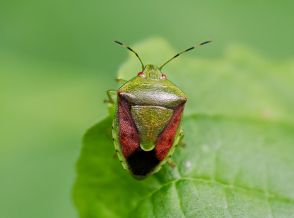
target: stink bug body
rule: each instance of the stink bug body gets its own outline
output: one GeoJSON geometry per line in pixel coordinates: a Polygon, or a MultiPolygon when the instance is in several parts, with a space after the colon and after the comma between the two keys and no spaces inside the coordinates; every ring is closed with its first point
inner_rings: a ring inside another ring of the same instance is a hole
{"type": "MultiPolygon", "coordinates": [[[[181,128],[181,120],[187,97],[178,87],[167,79],[166,75],[160,71],[168,62],[182,54],[195,48],[196,46],[191,47],[177,54],[163,64],[159,67],[150,64],[145,66],[137,53],[128,46],[120,42],[116,41],[115,42],[126,48],[135,54],[141,63],[143,69],[134,78],[128,81],[124,81],[124,84],[116,91],[108,91],[109,102],[114,112],[114,117],[112,127],[112,134],[115,148],[118,157],[125,169],[129,170],[132,175],[136,178],[141,179],[158,171],[173,153],[183,136],[183,132],[181,128]]],[[[206,41],[198,45],[199,46],[209,43],[211,41],[206,41]]]]}

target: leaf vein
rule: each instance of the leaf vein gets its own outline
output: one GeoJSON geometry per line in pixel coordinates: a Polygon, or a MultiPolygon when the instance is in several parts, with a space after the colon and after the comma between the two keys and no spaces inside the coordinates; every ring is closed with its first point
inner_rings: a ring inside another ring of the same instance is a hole
{"type": "Polygon", "coordinates": [[[176,196],[177,194],[178,203],[181,213],[183,216],[184,217],[186,217],[185,213],[183,209],[182,201],[181,196],[178,190],[177,185],[178,184],[174,183],[173,184],[175,191],[176,196]]]}
{"type": "Polygon", "coordinates": [[[270,192],[258,189],[250,188],[243,186],[235,184],[230,184],[220,180],[215,179],[217,180],[212,181],[211,179],[198,177],[199,178],[187,178],[183,177],[183,178],[176,179],[168,182],[164,184],[160,187],[151,192],[142,199],[142,201],[147,198],[151,197],[156,193],[166,186],[171,185],[177,183],[181,181],[193,181],[205,183],[210,184],[217,184],[223,186],[223,188],[226,188],[248,192],[255,195],[262,195],[262,196],[267,198],[268,199],[274,199],[277,201],[290,203],[294,205],[294,199],[291,198],[287,196],[282,195],[272,192],[270,192]]]}

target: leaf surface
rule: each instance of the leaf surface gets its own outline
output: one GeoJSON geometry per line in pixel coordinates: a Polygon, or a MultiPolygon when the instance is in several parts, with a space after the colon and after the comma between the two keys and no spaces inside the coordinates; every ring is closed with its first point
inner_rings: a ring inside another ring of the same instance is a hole
{"type": "MultiPolygon", "coordinates": [[[[183,122],[185,148],[177,148],[173,157],[177,166],[173,169],[167,165],[158,173],[142,181],[135,180],[121,167],[119,161],[113,158],[114,150],[111,137],[111,118],[109,117],[97,124],[86,133],[80,158],[77,165],[77,177],[74,188],[74,201],[81,217],[246,217],[294,217],[294,129],[292,112],[294,111],[293,96],[293,77],[294,65],[291,61],[280,63],[270,61],[243,47],[235,47],[228,50],[222,58],[213,60],[206,60],[185,55],[166,67],[168,78],[185,91],[189,97],[183,122]]],[[[176,53],[163,39],[154,38],[134,46],[135,50],[140,51],[144,60],[159,65],[176,53]]],[[[136,69],[140,69],[136,59],[132,56],[122,66],[119,71],[119,78],[129,79],[136,74],[136,69]]]]}

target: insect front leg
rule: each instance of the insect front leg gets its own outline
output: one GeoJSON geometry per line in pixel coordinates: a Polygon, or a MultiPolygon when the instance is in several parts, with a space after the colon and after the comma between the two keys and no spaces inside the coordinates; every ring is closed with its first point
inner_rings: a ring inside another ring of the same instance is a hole
{"type": "Polygon", "coordinates": [[[117,91],[115,90],[109,90],[108,89],[107,94],[108,99],[106,99],[105,98],[104,103],[106,103],[108,107],[108,112],[111,117],[113,117],[115,112],[115,107],[117,95],[117,91]]]}
{"type": "Polygon", "coordinates": [[[116,82],[117,82],[122,85],[126,83],[128,81],[120,78],[116,78],[116,82]]]}
{"type": "Polygon", "coordinates": [[[104,103],[107,103],[114,104],[114,101],[115,97],[113,96],[116,96],[116,90],[107,90],[107,95],[108,99],[106,99],[105,98],[104,103]]]}

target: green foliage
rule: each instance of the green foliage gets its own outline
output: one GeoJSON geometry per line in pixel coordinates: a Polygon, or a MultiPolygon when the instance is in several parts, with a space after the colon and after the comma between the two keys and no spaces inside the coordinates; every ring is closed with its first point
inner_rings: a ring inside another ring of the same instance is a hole
{"type": "MultiPolygon", "coordinates": [[[[78,174],[74,188],[74,201],[81,218],[100,217],[256,217],[294,217],[294,150],[293,97],[294,67],[291,62],[273,63],[242,47],[235,47],[228,50],[222,59],[205,60],[187,55],[176,60],[165,68],[168,78],[184,90],[188,97],[188,101],[183,122],[185,148],[177,148],[173,157],[177,166],[174,170],[166,164],[161,171],[143,181],[137,181],[130,176],[113,157],[114,150],[111,138],[111,118],[108,117],[90,129],[85,136],[81,155],[77,165],[78,174]]],[[[142,55],[143,61],[159,65],[176,52],[162,39],[151,39],[133,47],[142,55]]],[[[137,61],[132,55],[119,71],[119,78],[130,79],[140,69],[137,61]]],[[[212,49],[208,46],[202,49],[212,49]]]]}

